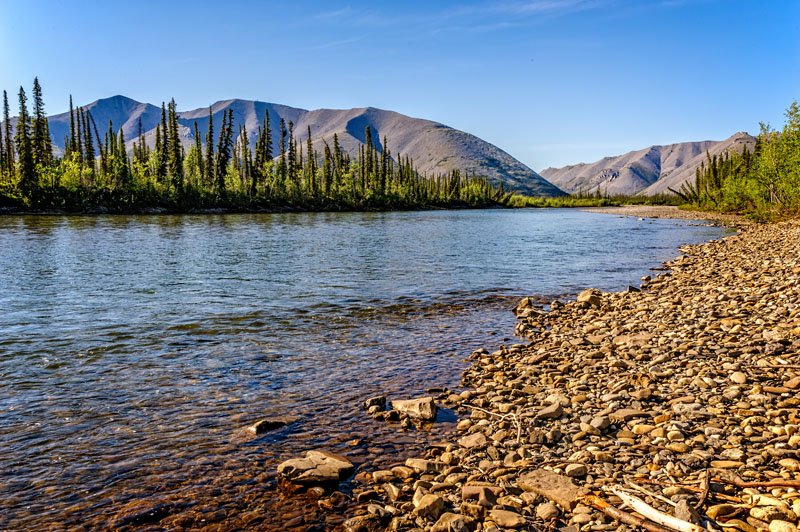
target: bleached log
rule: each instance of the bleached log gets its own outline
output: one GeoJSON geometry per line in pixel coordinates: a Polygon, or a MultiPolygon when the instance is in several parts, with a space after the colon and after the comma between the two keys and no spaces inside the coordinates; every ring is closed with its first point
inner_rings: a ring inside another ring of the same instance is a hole
{"type": "Polygon", "coordinates": [[[681,532],[708,532],[706,529],[700,526],[677,518],[662,512],[652,507],[642,500],[635,496],[617,487],[612,487],[611,492],[621,499],[625,505],[641,515],[652,521],[681,532]]]}

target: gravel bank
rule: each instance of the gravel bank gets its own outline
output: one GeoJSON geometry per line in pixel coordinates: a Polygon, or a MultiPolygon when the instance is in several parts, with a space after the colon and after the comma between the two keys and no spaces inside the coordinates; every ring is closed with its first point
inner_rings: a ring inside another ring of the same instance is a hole
{"type": "Polygon", "coordinates": [[[742,219],[735,215],[710,212],[682,210],[674,206],[625,205],[618,207],[608,207],[588,208],[582,209],[588,212],[592,212],[649,218],[681,219],[704,220],[708,220],[722,222],[736,222],[742,219]]]}
{"type": "MultiPolygon", "coordinates": [[[[712,243],[681,247],[681,256],[665,264],[665,270],[635,289],[620,293],[582,292],[577,301],[553,302],[548,308],[524,299],[517,308],[517,330],[531,342],[473,353],[474,364],[464,373],[465,392],[440,394],[438,401],[460,413],[459,433],[453,440],[430,447],[423,456],[386,470],[359,474],[353,497],[360,505],[343,527],[347,530],[497,531],[501,530],[622,531],[630,529],[582,500],[563,500],[548,491],[547,475],[555,474],[581,493],[591,491],[621,509],[621,499],[606,490],[611,486],[624,487],[656,509],[697,522],[709,530],[797,532],[800,496],[792,482],[800,486],[800,243],[800,222],[770,225],[743,225],[739,234],[712,243]],[[756,482],[748,488],[741,481],[756,482]]],[[[644,207],[651,215],[665,208],[644,207]]],[[[646,216],[636,207],[635,216],[646,216]]]]}

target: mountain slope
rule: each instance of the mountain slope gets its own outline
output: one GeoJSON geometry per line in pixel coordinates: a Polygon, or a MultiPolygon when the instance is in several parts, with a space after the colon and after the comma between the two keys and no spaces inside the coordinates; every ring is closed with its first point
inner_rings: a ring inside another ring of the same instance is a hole
{"type": "MultiPolygon", "coordinates": [[[[211,107],[215,138],[219,132],[224,113],[233,110],[235,132],[240,127],[246,127],[251,145],[255,143],[256,134],[267,110],[273,135],[273,153],[278,153],[279,134],[278,129],[281,118],[294,123],[294,135],[298,142],[305,144],[310,126],[314,148],[321,154],[325,143],[332,146],[335,133],[343,149],[353,156],[357,156],[359,144],[365,142],[365,127],[370,126],[375,144],[382,150],[385,136],[394,159],[399,155],[410,157],[418,170],[431,176],[457,169],[463,172],[486,176],[495,185],[501,182],[519,192],[540,196],[557,196],[565,194],[528,167],[497,147],[475,136],[432,121],[410,117],[394,112],[369,107],[344,110],[322,109],[310,111],[267,102],[233,99],[216,102],[211,107]]],[[[129,147],[136,140],[140,118],[147,143],[153,147],[156,127],[160,120],[161,107],[135,101],[122,95],[95,101],[83,108],[90,111],[102,138],[111,119],[115,133],[121,126],[129,147]]],[[[209,107],[179,112],[181,141],[187,149],[194,141],[194,122],[204,143],[208,128],[209,107]]],[[[69,112],[49,117],[50,128],[56,150],[63,150],[65,137],[69,130],[69,112]]]]}
{"type": "Polygon", "coordinates": [[[682,184],[695,176],[695,169],[710,155],[722,155],[726,150],[740,152],[745,144],[751,150],[756,139],[746,133],[738,133],[723,141],[711,141],[689,142],[660,146],[654,146],[613,157],[607,157],[593,163],[585,163],[559,168],[547,168],[540,173],[546,179],[568,193],[596,193],[634,195],[639,194],[650,195],[668,192],[668,188],[679,189],[682,184]]]}

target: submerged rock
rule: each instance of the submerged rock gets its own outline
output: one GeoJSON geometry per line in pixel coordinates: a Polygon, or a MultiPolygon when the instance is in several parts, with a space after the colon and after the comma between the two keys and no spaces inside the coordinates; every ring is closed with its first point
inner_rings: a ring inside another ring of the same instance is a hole
{"type": "Polygon", "coordinates": [[[335,483],[350,476],[354,470],[353,464],[345,458],[325,451],[307,451],[305,458],[296,458],[285,461],[278,466],[278,473],[291,482],[306,484],[318,484],[335,483]]]}
{"type": "Polygon", "coordinates": [[[413,418],[423,420],[435,420],[438,409],[432,397],[423,397],[423,398],[404,400],[399,400],[391,401],[391,406],[394,410],[407,415],[413,418]]]}

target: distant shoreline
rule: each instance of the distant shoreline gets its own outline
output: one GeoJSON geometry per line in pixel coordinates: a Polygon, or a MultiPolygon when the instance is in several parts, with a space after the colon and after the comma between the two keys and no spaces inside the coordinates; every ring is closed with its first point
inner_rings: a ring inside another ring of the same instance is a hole
{"type": "Polygon", "coordinates": [[[684,210],[674,206],[627,205],[616,207],[596,207],[582,208],[583,211],[589,212],[627,216],[635,216],[645,218],[672,219],[697,220],[708,220],[716,222],[722,222],[727,224],[739,222],[742,218],[736,215],[702,211],[688,210],[684,210]]]}

